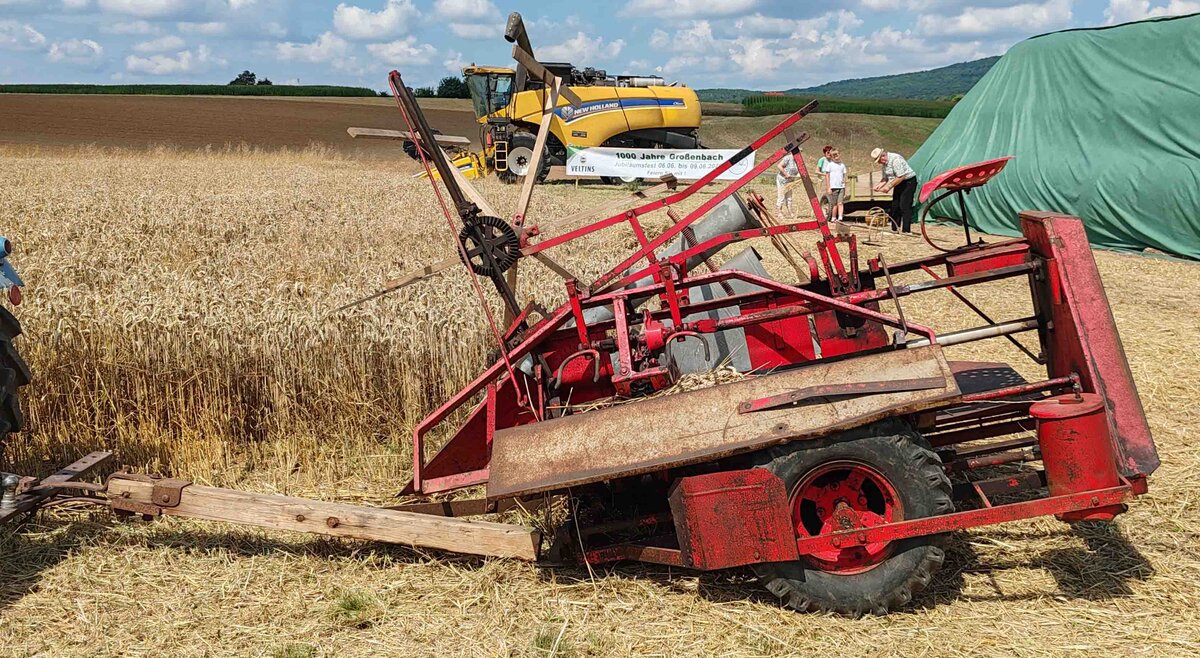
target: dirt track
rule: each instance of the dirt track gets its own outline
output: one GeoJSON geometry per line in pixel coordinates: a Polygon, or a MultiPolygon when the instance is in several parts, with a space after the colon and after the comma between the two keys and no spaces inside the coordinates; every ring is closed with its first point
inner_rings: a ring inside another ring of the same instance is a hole
{"type": "MultiPolygon", "coordinates": [[[[167,145],[188,149],[246,144],[265,149],[304,149],[316,143],[350,154],[372,158],[405,158],[397,144],[386,141],[351,140],[345,129],[351,126],[404,129],[403,121],[391,99],[282,99],[270,98],[0,94],[0,144],[19,144],[58,147],[92,144],[111,147],[144,148],[167,145]]],[[[478,133],[472,111],[431,108],[426,110],[431,125],[445,133],[473,137],[478,133]]]]}

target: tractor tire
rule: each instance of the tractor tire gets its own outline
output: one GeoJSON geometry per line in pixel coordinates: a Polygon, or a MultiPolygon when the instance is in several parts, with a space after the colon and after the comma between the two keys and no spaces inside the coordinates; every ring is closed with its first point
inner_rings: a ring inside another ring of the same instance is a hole
{"type": "Polygon", "coordinates": [[[828,194],[822,193],[820,197],[819,204],[826,219],[828,220],[832,215],[833,207],[830,196],[828,194]]]}
{"type": "Polygon", "coordinates": [[[602,184],[615,186],[618,185],[629,185],[641,181],[641,178],[635,176],[633,177],[619,177],[601,176],[600,180],[602,184]]]}
{"type": "Polygon", "coordinates": [[[19,388],[28,384],[31,380],[30,369],[13,345],[13,339],[21,334],[20,322],[5,308],[0,306],[0,444],[8,434],[19,431],[23,426],[23,419],[19,402],[19,388]]]}
{"type": "MultiPolygon", "coordinates": [[[[509,141],[508,154],[508,169],[497,173],[502,182],[511,184],[521,181],[528,172],[526,171],[531,160],[537,139],[534,134],[522,131],[514,134],[509,141]]],[[[544,146],[537,174],[537,182],[544,182],[550,170],[550,153],[549,148],[544,146]]]]}
{"type": "MultiPolygon", "coordinates": [[[[816,445],[802,441],[754,454],[754,466],[768,469],[782,479],[789,496],[789,507],[798,538],[832,532],[831,508],[847,504],[848,494],[855,497],[848,505],[874,524],[952,513],[951,485],[940,460],[924,438],[903,421],[887,420],[837,435],[816,445]]],[[[914,593],[926,587],[944,559],[943,535],[933,535],[840,550],[834,553],[808,555],[797,561],[759,564],[752,567],[767,589],[780,598],[786,606],[799,611],[832,612],[855,617],[870,613],[884,615],[909,603],[914,593]]]]}
{"type": "MultiPolygon", "coordinates": [[[[414,160],[420,160],[416,142],[409,140],[403,140],[402,147],[403,152],[409,157],[414,160]]],[[[439,135],[443,133],[439,130],[433,129],[432,130],[433,135],[439,135]]]]}

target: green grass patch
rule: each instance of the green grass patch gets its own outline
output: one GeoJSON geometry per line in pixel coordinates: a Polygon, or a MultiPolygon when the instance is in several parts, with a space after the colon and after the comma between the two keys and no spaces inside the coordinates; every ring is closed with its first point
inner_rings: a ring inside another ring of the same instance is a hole
{"type": "Polygon", "coordinates": [[[361,591],[350,591],[342,594],[335,603],[333,611],[334,618],[339,622],[349,627],[361,629],[371,626],[379,619],[381,612],[378,602],[372,595],[361,591]]]}
{"type": "MultiPolygon", "coordinates": [[[[817,97],[819,104],[816,112],[825,113],[846,113],[935,118],[944,118],[954,106],[953,102],[947,101],[880,99],[827,98],[817,97]]],[[[814,99],[810,97],[800,96],[772,96],[760,95],[746,98],[742,103],[746,115],[759,116],[789,114],[800,109],[814,99]]]]}
{"type": "Polygon", "coordinates": [[[122,85],[50,84],[0,84],[0,93],[77,94],[163,95],[211,95],[234,96],[266,96],[373,97],[379,95],[374,90],[361,87],[318,85],[175,85],[168,84],[122,85]]]}

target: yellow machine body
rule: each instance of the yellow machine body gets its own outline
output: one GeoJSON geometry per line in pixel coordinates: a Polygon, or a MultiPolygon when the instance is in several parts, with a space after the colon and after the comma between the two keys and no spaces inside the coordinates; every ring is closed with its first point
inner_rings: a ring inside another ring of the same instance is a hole
{"type": "MultiPolygon", "coordinates": [[[[701,123],[701,106],[696,92],[688,87],[653,84],[655,78],[599,77],[586,83],[567,85],[583,101],[574,107],[560,96],[552,117],[546,157],[551,164],[564,164],[568,148],[607,146],[699,148],[697,131],[701,123]]],[[[518,135],[535,135],[541,122],[548,90],[535,81],[530,89],[513,93],[515,73],[511,68],[471,66],[463,69],[481,132],[485,160],[499,172],[508,170],[507,154],[518,135]]],[[[573,79],[580,80],[579,72],[568,65],[556,65],[570,68],[573,79]]]]}

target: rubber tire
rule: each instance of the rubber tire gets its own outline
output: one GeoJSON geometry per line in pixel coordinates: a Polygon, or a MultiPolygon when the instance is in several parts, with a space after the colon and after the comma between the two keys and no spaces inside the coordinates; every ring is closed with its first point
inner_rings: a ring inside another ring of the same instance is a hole
{"type": "MultiPolygon", "coordinates": [[[[414,160],[420,161],[417,148],[415,141],[410,140],[403,140],[402,145],[402,149],[404,153],[414,160]]],[[[434,135],[441,135],[442,131],[435,129],[431,129],[434,135]]]]}
{"type": "Polygon", "coordinates": [[[13,345],[13,339],[21,334],[20,322],[6,308],[0,306],[0,443],[9,434],[20,430],[23,426],[23,419],[19,402],[19,389],[31,381],[30,369],[13,345]]]}
{"type": "MultiPolygon", "coordinates": [[[[522,131],[514,133],[509,142],[509,151],[522,147],[528,148],[532,152],[536,145],[536,136],[528,132],[522,131]]],[[[550,168],[550,153],[548,147],[544,147],[542,156],[539,162],[539,168],[537,182],[542,182],[547,178],[550,168]]],[[[498,173],[498,177],[502,182],[511,184],[523,180],[524,177],[507,170],[498,173]]]]}
{"type": "MultiPolygon", "coordinates": [[[[889,480],[900,498],[905,520],[952,513],[951,485],[939,458],[922,436],[901,420],[887,420],[837,435],[833,440],[820,443],[799,442],[757,453],[755,467],[766,468],[782,479],[788,493],[811,470],[830,461],[853,460],[870,465],[889,480]]],[[[839,575],[815,569],[803,560],[753,565],[753,569],[768,590],[780,598],[786,606],[798,611],[832,612],[856,617],[869,613],[884,615],[909,603],[914,593],[926,587],[946,556],[942,548],[945,534],[906,539],[896,543],[892,556],[868,571],[849,575],[839,575]]]]}

